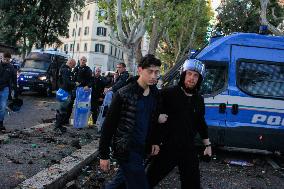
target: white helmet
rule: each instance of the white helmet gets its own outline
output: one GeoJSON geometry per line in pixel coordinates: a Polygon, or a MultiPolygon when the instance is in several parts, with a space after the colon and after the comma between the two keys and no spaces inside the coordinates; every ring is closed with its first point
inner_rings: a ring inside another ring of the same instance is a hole
{"type": "Polygon", "coordinates": [[[205,66],[200,60],[194,59],[186,59],[182,67],[182,71],[185,71],[190,70],[198,72],[204,79],[205,73],[205,66]]]}

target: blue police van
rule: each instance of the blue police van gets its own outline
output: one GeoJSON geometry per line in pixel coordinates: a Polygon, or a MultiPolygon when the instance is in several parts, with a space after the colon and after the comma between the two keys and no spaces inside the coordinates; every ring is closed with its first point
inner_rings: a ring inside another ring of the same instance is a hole
{"type": "Polygon", "coordinates": [[[52,91],[58,89],[58,76],[61,65],[67,63],[68,55],[55,49],[50,49],[46,50],[40,49],[38,50],[34,50],[30,53],[28,55],[25,59],[19,71],[18,78],[18,89],[19,93],[26,91],[35,91],[48,96],[52,94],[52,91]]]}
{"type": "MultiPolygon", "coordinates": [[[[196,53],[191,57],[202,61],[206,66],[206,76],[201,88],[201,91],[204,96],[206,109],[206,120],[209,127],[210,140],[216,145],[222,145],[232,147],[284,152],[284,37],[263,35],[248,33],[234,33],[231,35],[217,38],[204,48],[196,53]]],[[[168,85],[175,84],[179,77],[179,69],[184,60],[175,65],[164,77],[164,86],[168,85]]]]}

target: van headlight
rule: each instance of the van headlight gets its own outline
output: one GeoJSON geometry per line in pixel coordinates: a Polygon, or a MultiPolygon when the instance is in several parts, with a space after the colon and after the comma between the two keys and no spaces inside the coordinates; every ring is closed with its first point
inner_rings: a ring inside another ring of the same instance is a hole
{"type": "Polygon", "coordinates": [[[42,81],[47,80],[47,77],[45,76],[40,76],[38,79],[42,81]]]}

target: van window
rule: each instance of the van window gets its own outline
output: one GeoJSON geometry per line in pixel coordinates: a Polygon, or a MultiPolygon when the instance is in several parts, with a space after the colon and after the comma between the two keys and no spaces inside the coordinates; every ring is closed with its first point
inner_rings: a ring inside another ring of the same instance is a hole
{"type": "Polygon", "coordinates": [[[255,96],[265,97],[280,98],[284,98],[284,63],[281,64],[279,63],[252,61],[239,61],[237,65],[237,84],[240,89],[244,92],[250,95],[255,96]]]}
{"type": "Polygon", "coordinates": [[[24,69],[28,68],[26,69],[30,68],[34,69],[47,70],[50,64],[50,62],[43,61],[39,60],[26,60],[24,63],[23,67],[24,69]]]}
{"type": "Polygon", "coordinates": [[[220,65],[217,63],[213,64],[206,64],[206,72],[205,77],[200,90],[201,94],[206,95],[214,95],[219,94],[226,85],[227,83],[227,69],[226,65],[220,65]]]}

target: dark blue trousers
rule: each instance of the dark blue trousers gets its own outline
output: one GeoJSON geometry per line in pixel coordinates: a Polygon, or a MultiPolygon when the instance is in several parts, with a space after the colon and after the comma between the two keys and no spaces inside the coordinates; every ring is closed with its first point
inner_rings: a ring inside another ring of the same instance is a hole
{"type": "Polygon", "coordinates": [[[120,166],[115,177],[114,178],[110,183],[106,185],[106,189],[116,189],[120,186],[125,182],[126,184],[126,188],[129,189],[149,189],[149,186],[147,178],[145,173],[144,160],[143,156],[139,153],[134,152],[130,152],[129,159],[129,161],[120,163],[120,166]]]}

